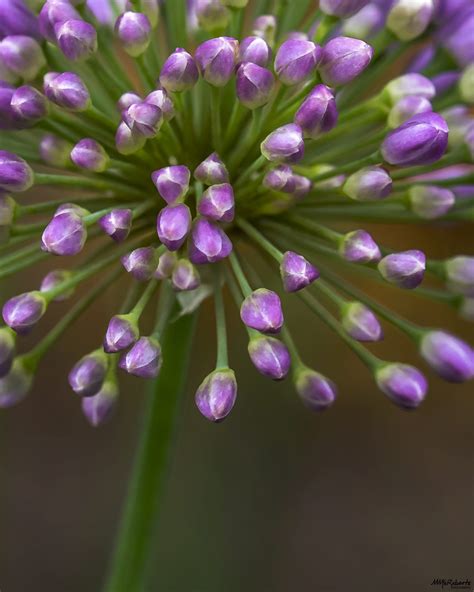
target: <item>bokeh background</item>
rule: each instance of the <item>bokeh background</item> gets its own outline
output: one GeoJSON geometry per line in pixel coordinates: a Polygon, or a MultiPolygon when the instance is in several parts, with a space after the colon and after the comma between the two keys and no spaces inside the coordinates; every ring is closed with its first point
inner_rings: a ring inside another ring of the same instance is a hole
{"type": "MultiPolygon", "coordinates": [[[[378,391],[362,365],[344,345],[292,298],[286,302],[287,315],[307,362],[338,381],[340,397],[331,410],[318,416],[304,409],[288,382],[272,383],[257,374],[248,361],[245,336],[232,303],[228,301],[232,362],[239,378],[239,400],[228,421],[214,426],[200,417],[194,406],[193,391],[215,361],[212,306],[207,302],[201,311],[186,394],[183,402],[167,488],[163,501],[154,566],[155,580],[151,589],[166,592],[259,592],[375,590],[390,592],[430,590],[433,578],[474,578],[473,432],[474,392],[472,385],[448,385],[430,375],[431,391],[419,411],[408,413],[397,409],[378,391]]],[[[5,592],[91,592],[99,590],[114,539],[140,425],[145,392],[141,380],[124,377],[118,412],[109,424],[97,430],[88,426],[81,415],[77,398],[69,391],[65,375],[75,361],[100,341],[111,310],[118,306],[122,293],[118,288],[101,299],[44,361],[33,393],[21,405],[0,415],[0,591],[5,592]]],[[[441,226],[433,230],[422,227],[378,227],[377,233],[388,245],[417,245],[436,257],[472,250],[472,229],[441,226]]],[[[474,330],[443,306],[389,288],[374,286],[371,292],[419,323],[447,327],[474,343],[474,330]]],[[[414,349],[401,335],[387,328],[386,340],[377,350],[388,359],[416,361],[414,349]]],[[[3,296],[36,285],[44,272],[40,265],[25,276],[2,287],[3,296]]],[[[60,316],[68,305],[58,303],[55,315],[60,316]]]]}

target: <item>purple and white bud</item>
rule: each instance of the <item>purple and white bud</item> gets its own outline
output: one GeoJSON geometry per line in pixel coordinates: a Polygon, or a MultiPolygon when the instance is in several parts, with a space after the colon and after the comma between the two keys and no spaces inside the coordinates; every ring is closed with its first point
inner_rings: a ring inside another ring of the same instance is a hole
{"type": "Polygon", "coordinates": [[[146,50],[151,40],[152,28],[149,18],[145,14],[137,12],[127,11],[119,16],[115,24],[115,32],[121,43],[125,51],[132,57],[138,57],[146,50]]]}
{"type": "Polygon", "coordinates": [[[27,162],[15,154],[5,150],[0,150],[0,189],[9,192],[23,192],[30,188],[33,184],[34,178],[34,174],[27,162]]]}
{"type": "Polygon", "coordinates": [[[178,165],[174,165],[154,171],[151,176],[153,182],[162,198],[170,205],[182,200],[188,191],[189,190],[190,176],[190,171],[187,166],[178,165]]]}
{"type": "Polygon", "coordinates": [[[73,213],[81,217],[89,215],[90,213],[88,210],[79,205],[72,203],[63,203],[55,210],[54,216],[64,213],[73,213]]]}
{"type": "Polygon", "coordinates": [[[39,39],[40,37],[38,29],[38,24],[36,15],[31,11],[27,3],[22,0],[8,0],[0,2],[0,38],[9,35],[19,35],[17,34],[27,35],[39,39]]]}
{"type": "Polygon", "coordinates": [[[430,101],[432,99],[436,96],[436,90],[431,80],[418,73],[412,72],[400,76],[391,80],[385,87],[383,92],[392,107],[402,99],[409,96],[412,96],[422,97],[430,101]]]}
{"type": "Polygon", "coordinates": [[[107,353],[116,353],[127,349],[135,343],[139,337],[139,330],[136,319],[132,314],[123,314],[121,315],[115,315],[110,319],[103,344],[104,351],[107,353]]]}
{"type": "Polygon", "coordinates": [[[283,324],[284,320],[280,298],[275,292],[264,288],[261,288],[254,291],[245,298],[241,306],[240,313],[241,318],[245,325],[260,332],[268,334],[274,334],[279,333],[283,324]]]}
{"type": "Polygon", "coordinates": [[[55,214],[45,229],[42,235],[42,239],[41,248],[45,251],[55,255],[70,256],[77,254],[83,249],[87,238],[87,230],[82,217],[77,212],[65,210],[55,214]]]}
{"type": "Polygon", "coordinates": [[[153,91],[146,96],[145,101],[154,105],[160,109],[162,113],[163,117],[165,121],[169,121],[174,118],[175,114],[175,110],[174,105],[172,101],[164,89],[158,89],[153,91]]]}
{"type": "Polygon", "coordinates": [[[254,35],[263,38],[269,45],[269,46],[273,47],[277,25],[276,17],[270,14],[268,15],[262,15],[256,18],[253,24],[252,33],[254,35]]]}
{"type": "Polygon", "coordinates": [[[295,370],[294,382],[296,390],[304,405],[311,410],[319,412],[327,409],[335,402],[337,395],[337,389],[335,383],[321,374],[307,367],[303,366],[295,370]]]}
{"type": "Polygon", "coordinates": [[[15,348],[16,334],[8,327],[0,327],[0,378],[2,378],[8,374],[12,366],[15,355],[15,348]]]}
{"type": "Polygon", "coordinates": [[[72,19],[79,19],[81,18],[79,14],[70,2],[59,0],[47,0],[42,7],[38,17],[39,27],[42,36],[50,42],[52,43],[56,43],[56,27],[65,22],[72,19]]]}
{"type": "Polygon", "coordinates": [[[138,281],[149,281],[153,276],[157,266],[158,262],[156,251],[153,247],[142,247],[136,249],[122,257],[121,260],[123,266],[132,277],[138,281]]]}
{"type": "Polygon", "coordinates": [[[461,383],[474,378],[474,350],[466,343],[455,336],[443,331],[435,330],[426,332],[420,343],[420,353],[425,360],[436,373],[447,381],[457,383],[461,383]]]}
{"type": "Polygon", "coordinates": [[[43,94],[38,91],[34,87],[25,85],[16,89],[11,98],[10,106],[16,120],[23,124],[32,125],[45,118],[48,114],[48,104],[46,99],[43,94]]]}
{"type": "Polygon", "coordinates": [[[174,290],[179,292],[182,291],[191,291],[199,287],[201,283],[199,272],[195,266],[188,260],[183,258],[178,260],[173,269],[171,277],[171,283],[174,290]]]}
{"type": "Polygon", "coordinates": [[[157,233],[160,240],[170,251],[175,251],[181,248],[185,241],[191,228],[192,217],[189,207],[184,204],[175,204],[167,206],[160,211],[157,217],[157,233]]]}
{"type": "Polygon", "coordinates": [[[282,162],[293,163],[302,159],[304,155],[304,142],[301,127],[295,124],[289,124],[278,128],[267,136],[261,144],[261,153],[267,160],[275,162],[282,162]]]}
{"type": "Polygon", "coordinates": [[[321,83],[313,88],[301,105],[295,115],[294,122],[302,128],[303,132],[306,137],[315,138],[322,134],[330,131],[337,125],[338,115],[334,94],[331,89],[321,83]]]}
{"type": "Polygon", "coordinates": [[[225,165],[216,152],[214,152],[198,165],[194,172],[195,179],[207,185],[221,184],[229,182],[229,175],[225,165]]]}
{"type": "Polygon", "coordinates": [[[206,377],[199,387],[195,395],[196,406],[202,415],[209,420],[215,422],[219,422],[225,419],[231,411],[235,403],[237,392],[237,384],[233,370],[228,368],[224,369],[217,369],[206,377]]]}
{"type": "Polygon", "coordinates": [[[23,400],[29,392],[33,383],[33,374],[26,364],[24,364],[22,358],[16,358],[9,372],[2,378],[0,378],[0,408],[8,408],[17,404],[23,400]]]}
{"type": "Polygon", "coordinates": [[[290,166],[286,165],[280,165],[268,171],[263,180],[263,186],[274,191],[277,191],[291,194],[295,192],[296,186],[295,176],[290,166]]]}
{"type": "Polygon", "coordinates": [[[122,121],[118,126],[115,137],[115,144],[118,152],[124,155],[131,154],[141,149],[146,144],[146,137],[136,131],[130,129],[126,123],[122,121]]]}
{"type": "Polygon", "coordinates": [[[342,27],[342,31],[345,36],[353,37],[359,39],[368,39],[383,26],[385,20],[383,10],[375,3],[369,2],[371,3],[365,5],[361,10],[343,22],[342,27]]]}
{"type": "Polygon", "coordinates": [[[445,262],[445,270],[448,288],[452,291],[458,294],[462,294],[465,296],[474,297],[474,256],[461,256],[463,255],[451,258],[445,262]]]}
{"type": "Polygon", "coordinates": [[[344,259],[353,263],[359,263],[363,264],[368,263],[374,263],[380,261],[381,257],[381,252],[378,246],[369,233],[362,229],[347,233],[343,237],[339,247],[339,252],[344,259]]]}
{"type": "Polygon", "coordinates": [[[156,136],[160,129],[164,119],[161,110],[155,105],[145,101],[133,104],[122,114],[123,120],[130,130],[146,138],[150,138],[156,136]]]}
{"type": "Polygon", "coordinates": [[[353,15],[363,8],[370,0],[320,0],[320,9],[326,14],[342,18],[347,18],[353,15]]]}
{"type": "Polygon", "coordinates": [[[372,47],[363,41],[349,37],[336,37],[328,42],[323,48],[321,62],[318,70],[324,83],[330,86],[338,86],[347,84],[359,76],[369,64],[373,55],[373,51],[372,47]]]}
{"type": "Polygon", "coordinates": [[[395,0],[395,1],[388,14],[386,23],[386,27],[402,41],[409,41],[418,37],[425,31],[429,24],[433,15],[434,7],[433,0],[395,0]]]}
{"type": "Polygon", "coordinates": [[[98,223],[101,229],[116,242],[119,243],[125,241],[131,231],[132,225],[133,213],[131,209],[122,208],[118,208],[109,212],[99,219],[98,223]]]}
{"type": "Polygon", "coordinates": [[[291,364],[291,357],[287,347],[283,342],[273,337],[267,336],[255,336],[250,339],[248,346],[248,352],[252,362],[258,371],[263,375],[275,380],[282,380],[288,374],[291,364]]]}
{"type": "Polygon", "coordinates": [[[282,43],[276,55],[274,65],[275,71],[280,81],[284,84],[289,86],[298,84],[304,81],[313,74],[321,59],[322,53],[321,47],[310,41],[299,39],[289,39],[282,43]]]}
{"type": "Polygon", "coordinates": [[[96,52],[98,47],[97,36],[95,28],[90,24],[85,21],[78,19],[72,19],[56,24],[55,29],[56,39],[59,47],[66,58],[72,61],[81,61],[86,60],[96,52]]]}
{"type": "Polygon", "coordinates": [[[197,82],[199,78],[199,74],[197,66],[193,57],[185,50],[181,48],[177,48],[167,59],[164,63],[160,73],[160,83],[167,92],[181,92],[191,89],[197,82]]]}
{"type": "Polygon", "coordinates": [[[171,277],[174,268],[178,260],[177,254],[175,252],[167,251],[167,250],[159,256],[158,263],[153,277],[157,279],[167,279],[171,277]]]}
{"type": "Polygon", "coordinates": [[[199,69],[205,81],[213,86],[220,87],[224,86],[230,80],[234,73],[235,66],[237,62],[239,49],[238,40],[228,37],[218,37],[204,42],[196,49],[195,58],[199,69]]]}
{"type": "Polygon", "coordinates": [[[240,45],[240,56],[239,58],[240,62],[250,62],[258,65],[262,67],[266,67],[270,60],[272,52],[268,44],[262,37],[256,36],[251,36],[243,39],[240,45]]]}
{"type": "Polygon", "coordinates": [[[70,372],[68,378],[69,383],[73,391],[78,395],[82,397],[91,397],[97,394],[102,388],[106,377],[108,366],[108,362],[106,354],[101,350],[96,350],[82,357],[74,366],[70,372]]]}
{"type": "Polygon", "coordinates": [[[142,98],[134,92],[127,92],[122,94],[118,100],[116,104],[118,112],[121,114],[128,109],[131,105],[142,102],[142,98]]]}
{"type": "Polygon", "coordinates": [[[424,252],[417,250],[402,251],[404,252],[394,253],[386,256],[378,263],[378,269],[383,278],[387,281],[394,284],[403,289],[413,289],[420,285],[423,280],[426,267],[426,258],[424,252]]]}
{"type": "Polygon", "coordinates": [[[199,24],[205,31],[210,32],[224,30],[230,22],[231,14],[227,7],[219,0],[195,0],[195,6],[196,14],[199,24]]]}
{"type": "Polygon", "coordinates": [[[6,324],[17,333],[21,335],[25,335],[31,331],[38,321],[42,318],[46,311],[47,307],[47,300],[41,292],[37,291],[31,291],[11,298],[4,304],[2,312],[3,318],[6,324]]]}
{"type": "Polygon", "coordinates": [[[341,323],[346,332],[354,339],[361,342],[376,342],[383,339],[383,330],[377,318],[369,308],[360,302],[355,301],[346,303],[341,310],[341,323]]]}
{"type": "Polygon", "coordinates": [[[236,78],[236,92],[238,100],[246,107],[253,110],[266,104],[269,100],[274,88],[275,81],[272,73],[267,69],[250,62],[244,62],[238,68],[236,78]]]}
{"type": "Polygon", "coordinates": [[[304,257],[292,251],[286,251],[280,264],[280,273],[285,291],[290,293],[299,291],[305,288],[314,282],[320,275],[319,270],[304,257]]]}
{"type": "Polygon", "coordinates": [[[431,164],[439,160],[445,152],[448,144],[448,127],[445,120],[438,113],[430,112],[416,115],[401,126],[388,134],[382,143],[381,152],[384,160],[390,164],[405,167],[431,164]]]}
{"type": "Polygon", "coordinates": [[[162,352],[160,344],[154,337],[141,337],[132,347],[127,353],[123,354],[119,362],[119,367],[128,373],[143,378],[154,378],[158,376],[162,365],[162,352]]]}
{"type": "Polygon", "coordinates": [[[453,192],[447,188],[439,187],[432,185],[413,185],[408,193],[411,208],[419,217],[427,219],[434,219],[445,215],[456,203],[456,198],[453,192]]]}
{"type": "Polygon", "coordinates": [[[408,409],[413,409],[419,406],[424,399],[427,392],[428,386],[426,379],[422,373],[416,368],[410,365],[399,363],[385,363],[376,370],[375,377],[378,386],[394,403],[403,408],[408,409]]]}
{"type": "Polygon", "coordinates": [[[40,154],[41,158],[45,163],[54,167],[62,168],[66,168],[70,161],[70,153],[73,146],[67,141],[53,134],[46,134],[42,136],[39,147],[40,154]]]}
{"type": "Polygon", "coordinates": [[[95,140],[91,138],[84,138],[75,145],[71,151],[70,156],[73,163],[79,168],[97,173],[102,172],[108,167],[109,162],[109,158],[103,147],[95,140]]]}
{"type": "Polygon", "coordinates": [[[392,108],[388,116],[387,122],[390,128],[397,128],[415,115],[432,111],[432,106],[429,100],[421,96],[405,96],[398,101],[392,108]]]}
{"type": "Polygon", "coordinates": [[[295,189],[293,193],[295,198],[300,199],[306,196],[310,192],[313,187],[313,184],[311,180],[301,175],[294,175],[295,189]]]}
{"type": "Polygon", "coordinates": [[[232,243],[223,230],[216,224],[204,218],[199,218],[194,222],[189,244],[189,258],[192,263],[202,265],[200,264],[214,263],[227,258],[232,251],[232,243]]]}
{"type": "MultiPolygon", "coordinates": [[[[40,287],[40,291],[44,293],[53,290],[58,287],[58,286],[72,277],[72,272],[68,270],[57,269],[48,273],[42,280],[40,287]]],[[[68,290],[63,291],[52,299],[54,300],[52,301],[59,302],[66,300],[74,294],[74,287],[72,287],[68,290]]]]}
{"type": "Polygon", "coordinates": [[[116,383],[111,381],[107,381],[95,396],[83,398],[81,402],[82,411],[89,424],[94,427],[99,427],[109,420],[115,409],[118,401],[118,389],[116,383]]]}
{"type": "Polygon", "coordinates": [[[66,72],[62,73],[49,73],[44,76],[44,93],[49,100],[58,106],[71,111],[85,111],[90,107],[91,101],[88,89],[84,84],[79,76],[71,72],[66,72]]]}
{"type": "Polygon", "coordinates": [[[39,73],[47,64],[40,45],[34,38],[22,35],[11,35],[3,38],[0,42],[0,61],[3,69],[10,73],[14,76],[19,77],[27,81],[35,79],[39,73]]]}
{"type": "Polygon", "coordinates": [[[235,204],[233,188],[230,184],[226,183],[212,185],[205,190],[202,195],[197,208],[199,213],[203,216],[211,220],[223,222],[233,222],[235,211],[235,204]]]}
{"type": "Polygon", "coordinates": [[[348,177],[343,186],[344,193],[351,198],[360,201],[377,201],[385,198],[392,192],[392,179],[386,170],[378,166],[370,166],[361,169],[348,177]]]}

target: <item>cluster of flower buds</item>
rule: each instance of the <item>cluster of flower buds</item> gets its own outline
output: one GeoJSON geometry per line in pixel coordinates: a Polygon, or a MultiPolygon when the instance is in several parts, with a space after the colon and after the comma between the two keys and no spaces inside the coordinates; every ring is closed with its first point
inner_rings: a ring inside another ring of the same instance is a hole
{"type": "Polygon", "coordinates": [[[166,36],[157,33],[158,1],[131,2],[118,17],[105,6],[90,2],[86,8],[68,0],[45,0],[35,14],[20,0],[1,0],[0,15],[0,278],[10,277],[54,255],[67,261],[47,273],[32,291],[9,297],[2,307],[4,326],[0,327],[0,407],[9,407],[24,399],[33,386],[35,371],[42,357],[75,320],[121,276],[130,283],[122,307],[112,313],[94,350],[80,358],[68,375],[88,422],[97,427],[110,417],[118,401],[118,371],[149,379],[158,377],[168,354],[163,334],[173,334],[177,317],[194,313],[203,301],[212,296],[216,322],[217,362],[195,393],[196,408],[210,421],[219,422],[229,415],[237,399],[237,379],[230,366],[226,325],[227,295],[234,301],[247,336],[249,359],[260,374],[276,381],[290,377],[303,404],[316,412],[329,408],[337,398],[336,383],[303,362],[284,314],[285,298],[297,299],[355,352],[369,370],[381,391],[400,408],[415,409],[427,394],[428,382],[420,370],[404,362],[385,361],[366,347],[384,339],[384,325],[392,324],[415,343],[424,362],[443,379],[456,384],[474,378],[474,351],[467,343],[443,329],[424,327],[402,317],[354,285],[359,276],[448,304],[467,321],[474,321],[474,254],[459,254],[438,260],[401,238],[398,250],[383,244],[386,224],[450,222],[443,227],[449,233],[457,221],[472,222],[474,193],[474,53],[469,38],[474,22],[471,0],[396,0],[388,2],[361,0],[322,0],[309,16],[304,3],[281,3],[303,30],[287,31],[286,20],[259,14],[252,24],[248,0],[200,0],[178,3],[163,15],[166,36]],[[77,299],[54,328],[24,354],[22,336],[31,332],[55,303],[77,299]],[[278,275],[278,287],[266,288],[256,267],[258,252],[278,275]],[[43,203],[36,188],[60,189],[43,203]],[[149,328],[147,313],[156,304],[156,322],[149,328]],[[362,225],[372,223],[370,234],[362,225]]]}

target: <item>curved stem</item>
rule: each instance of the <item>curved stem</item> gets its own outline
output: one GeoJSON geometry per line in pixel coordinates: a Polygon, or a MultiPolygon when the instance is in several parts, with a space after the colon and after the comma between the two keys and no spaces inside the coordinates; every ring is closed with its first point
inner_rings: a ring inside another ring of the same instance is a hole
{"type": "Polygon", "coordinates": [[[196,315],[187,315],[170,325],[165,332],[163,345],[164,361],[160,375],[150,389],[144,415],[144,421],[116,545],[104,591],[109,592],[127,592],[144,590],[148,563],[152,554],[155,528],[160,509],[160,501],[165,482],[176,417],[185,382],[190,355],[196,315]]]}

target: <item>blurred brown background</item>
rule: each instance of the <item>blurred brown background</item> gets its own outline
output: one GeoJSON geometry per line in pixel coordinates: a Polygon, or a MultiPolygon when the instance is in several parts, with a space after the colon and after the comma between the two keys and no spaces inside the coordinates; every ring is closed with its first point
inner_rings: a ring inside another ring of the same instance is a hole
{"type": "MultiPolygon", "coordinates": [[[[369,375],[344,345],[291,299],[287,304],[287,315],[307,362],[337,381],[341,392],[335,407],[323,415],[314,415],[301,406],[289,382],[275,384],[259,376],[248,361],[245,337],[234,309],[229,315],[233,365],[239,377],[239,399],[231,417],[221,425],[211,425],[198,415],[193,402],[194,389],[214,363],[214,342],[207,347],[209,330],[213,332],[213,312],[208,302],[202,310],[187,392],[182,409],[171,474],[163,504],[155,566],[156,582],[151,589],[166,592],[262,592],[367,590],[393,592],[430,590],[433,578],[474,578],[473,385],[446,385],[430,374],[431,391],[420,410],[409,414],[394,407],[375,387],[369,375]]],[[[112,422],[97,431],[88,426],[81,415],[77,398],[69,391],[65,375],[75,361],[100,341],[109,316],[122,295],[110,292],[45,360],[32,395],[16,408],[0,414],[1,527],[0,584],[1,592],[92,592],[99,590],[113,541],[140,424],[143,390],[140,380],[123,379],[120,406],[112,422]]],[[[420,246],[438,257],[472,249],[472,230],[442,227],[434,231],[379,227],[374,235],[389,245],[420,246]]],[[[474,343],[474,329],[446,308],[391,289],[376,288],[385,301],[420,323],[446,326],[474,343]]],[[[415,362],[414,349],[402,336],[387,329],[386,341],[378,350],[387,358],[415,362]]],[[[14,285],[3,286],[3,296],[37,284],[43,271],[40,266],[14,285]]],[[[68,305],[58,305],[57,315],[68,305]]]]}

